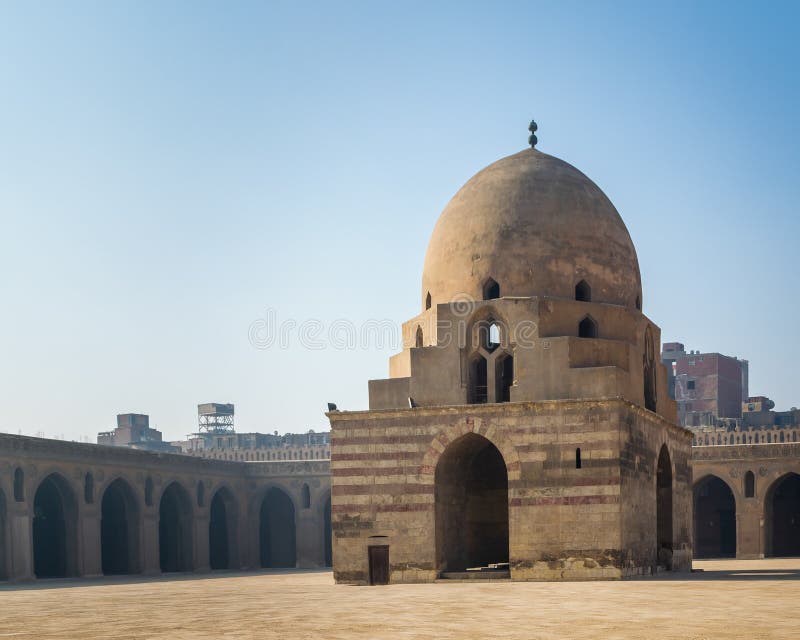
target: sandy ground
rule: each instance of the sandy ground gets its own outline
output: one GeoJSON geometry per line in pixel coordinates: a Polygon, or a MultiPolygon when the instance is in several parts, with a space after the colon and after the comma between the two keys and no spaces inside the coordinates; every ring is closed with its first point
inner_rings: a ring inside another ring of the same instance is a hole
{"type": "Polygon", "coordinates": [[[247,574],[216,574],[200,577],[50,581],[0,587],[0,639],[11,638],[15,640],[157,638],[183,639],[318,638],[328,639],[465,638],[542,639],[573,638],[709,639],[714,638],[800,638],[800,558],[754,561],[707,561],[694,564],[705,571],[676,578],[669,576],[616,582],[570,583],[446,583],[368,587],[334,585],[331,573],[306,571],[247,574]]]}

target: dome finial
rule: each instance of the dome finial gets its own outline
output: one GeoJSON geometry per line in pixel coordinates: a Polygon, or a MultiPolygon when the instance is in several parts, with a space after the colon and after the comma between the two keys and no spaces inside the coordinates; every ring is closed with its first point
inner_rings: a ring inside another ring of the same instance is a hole
{"type": "Polygon", "coordinates": [[[538,139],[535,133],[538,129],[538,126],[534,120],[532,120],[529,125],[528,129],[531,133],[528,140],[529,144],[534,149],[538,141],[538,139]]]}

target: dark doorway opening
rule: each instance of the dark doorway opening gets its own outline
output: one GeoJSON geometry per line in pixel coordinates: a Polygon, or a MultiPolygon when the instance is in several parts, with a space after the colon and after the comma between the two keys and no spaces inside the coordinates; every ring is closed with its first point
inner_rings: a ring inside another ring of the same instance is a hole
{"type": "Polygon", "coordinates": [[[659,565],[671,570],[672,566],[673,537],[672,490],[672,475],[671,460],[666,445],[663,445],[660,451],[657,466],[657,510],[657,560],[659,565]]]}
{"type": "Polygon", "coordinates": [[[260,559],[262,568],[292,568],[296,566],[295,508],[289,496],[280,489],[273,487],[268,490],[261,503],[259,523],[260,559]]]}
{"type": "Polygon", "coordinates": [[[800,556],[800,475],[791,472],[774,484],[766,498],[766,522],[767,528],[766,555],[773,557],[793,557],[800,556]]]}
{"type": "Polygon", "coordinates": [[[495,376],[496,392],[496,402],[510,402],[511,398],[511,389],[514,379],[514,373],[513,356],[509,355],[504,355],[496,360],[495,376]]]}
{"type": "Polygon", "coordinates": [[[325,560],[325,567],[332,567],[332,537],[331,514],[331,499],[328,495],[324,508],[324,538],[325,560]]]}
{"type": "Polygon", "coordinates": [[[192,556],[192,512],[191,501],[185,489],[175,482],[166,488],[161,497],[159,509],[159,544],[160,566],[162,573],[191,571],[193,567],[192,556]]]}
{"type": "Polygon", "coordinates": [[[236,532],[237,510],[236,504],[232,494],[227,488],[222,487],[215,493],[210,506],[209,531],[209,543],[210,569],[215,570],[226,570],[234,568],[233,564],[236,553],[236,532]]]}
{"type": "Polygon", "coordinates": [[[487,362],[484,357],[480,355],[475,355],[470,363],[469,400],[469,404],[476,404],[487,403],[488,399],[487,362]]]}
{"type": "Polygon", "coordinates": [[[490,278],[484,283],[483,289],[483,299],[486,300],[496,299],[500,298],[500,286],[494,279],[490,278]]]}
{"type": "Polygon", "coordinates": [[[575,286],[575,300],[580,301],[591,302],[591,289],[589,285],[586,281],[582,280],[575,286]]]}
{"type": "Polygon", "coordinates": [[[75,497],[66,480],[58,474],[51,474],[39,485],[34,498],[33,539],[34,561],[34,572],[37,578],[67,577],[77,575],[77,507],[75,497]]]}
{"type": "Polygon", "coordinates": [[[694,558],[705,558],[736,557],[736,508],[734,495],[729,486],[717,476],[708,476],[694,486],[694,558]]]}
{"type": "Polygon", "coordinates": [[[139,569],[138,557],[139,527],[138,511],[133,493],[128,484],[123,479],[116,479],[105,489],[101,504],[101,548],[102,570],[105,575],[138,573],[139,569]]]}
{"type": "Polygon", "coordinates": [[[368,546],[369,582],[370,585],[387,585],[389,582],[389,573],[390,569],[389,560],[389,548],[387,544],[380,546],[368,546]]]}
{"type": "Polygon", "coordinates": [[[463,571],[469,568],[508,563],[509,557],[508,481],[506,465],[498,449],[488,439],[470,432],[451,443],[440,458],[435,471],[436,540],[437,562],[440,571],[463,571]]]}

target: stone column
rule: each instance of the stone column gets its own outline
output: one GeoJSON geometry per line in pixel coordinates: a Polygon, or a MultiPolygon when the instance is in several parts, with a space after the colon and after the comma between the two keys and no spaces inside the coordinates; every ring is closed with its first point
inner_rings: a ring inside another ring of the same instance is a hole
{"type": "Polygon", "coordinates": [[[81,511],[79,517],[78,530],[79,558],[82,558],[82,566],[77,567],[79,575],[89,577],[102,576],[102,559],[100,514],[97,505],[85,505],[81,511]]]}
{"type": "Polygon", "coordinates": [[[316,568],[324,566],[324,550],[323,545],[324,539],[321,533],[321,525],[316,510],[309,508],[297,511],[296,535],[297,568],[316,568]]]}
{"type": "Polygon", "coordinates": [[[10,581],[19,581],[32,580],[34,576],[32,529],[32,519],[25,503],[9,503],[7,512],[9,523],[8,531],[9,539],[7,543],[10,547],[8,577],[10,581]]]}
{"type": "Polygon", "coordinates": [[[156,575],[161,573],[160,567],[159,546],[158,513],[153,507],[145,507],[144,513],[142,519],[142,535],[141,539],[143,564],[141,572],[145,575],[156,575]]]}
{"type": "Polygon", "coordinates": [[[209,535],[209,518],[207,510],[204,509],[205,512],[195,516],[194,521],[194,537],[193,535],[194,547],[193,566],[195,572],[210,572],[209,535]]]}

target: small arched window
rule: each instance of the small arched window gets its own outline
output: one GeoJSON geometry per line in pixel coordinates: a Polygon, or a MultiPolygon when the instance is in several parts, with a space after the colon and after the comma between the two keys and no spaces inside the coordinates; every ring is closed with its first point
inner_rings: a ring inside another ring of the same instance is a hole
{"type": "Polygon", "coordinates": [[[151,477],[147,477],[145,484],[145,502],[146,506],[153,506],[153,482],[151,477]]]}
{"type": "Polygon", "coordinates": [[[581,450],[580,448],[576,448],[575,453],[575,468],[578,469],[582,469],[581,450]]]}
{"type": "Polygon", "coordinates": [[[500,286],[493,278],[489,278],[483,285],[483,299],[486,300],[496,299],[500,298],[500,286]]]}
{"type": "Polygon", "coordinates": [[[302,501],[303,509],[309,509],[311,506],[311,502],[310,489],[308,484],[304,484],[302,488],[302,501]]]}
{"type": "Polygon", "coordinates": [[[495,393],[496,397],[495,402],[511,402],[510,394],[514,379],[513,356],[509,355],[502,355],[496,360],[495,369],[495,382],[496,388],[495,393]]]}
{"type": "Polygon", "coordinates": [[[578,301],[591,302],[591,288],[585,280],[581,280],[575,287],[575,300],[578,301]]]}
{"type": "Polygon", "coordinates": [[[598,338],[598,326],[596,322],[592,317],[587,315],[579,324],[578,331],[578,336],[582,338],[598,338]]]}
{"type": "Polygon", "coordinates": [[[753,471],[747,471],[744,477],[744,489],[746,498],[753,498],[755,495],[755,477],[753,471]]]}
{"type": "Polygon", "coordinates": [[[469,400],[469,404],[480,404],[488,402],[487,361],[482,355],[477,355],[470,361],[469,400]]]}
{"type": "Polygon", "coordinates": [[[89,472],[85,473],[84,490],[84,498],[86,504],[92,504],[94,501],[94,484],[93,475],[89,472]]]}
{"type": "Polygon", "coordinates": [[[641,297],[637,295],[636,299],[635,300],[635,305],[636,309],[641,311],[642,307],[641,301],[641,297]]]}
{"type": "Polygon", "coordinates": [[[204,482],[200,481],[197,487],[197,503],[198,507],[204,507],[205,491],[204,482]]]}
{"type": "Polygon", "coordinates": [[[421,348],[423,345],[424,339],[422,327],[418,326],[416,330],[415,343],[416,348],[421,348]]]}
{"type": "Polygon", "coordinates": [[[425,301],[425,309],[427,310],[431,308],[432,304],[432,300],[430,292],[427,292],[426,298],[425,301]]]}
{"type": "Polygon", "coordinates": [[[16,502],[24,502],[24,473],[22,469],[18,467],[14,473],[14,479],[13,490],[14,498],[16,502]]]}

